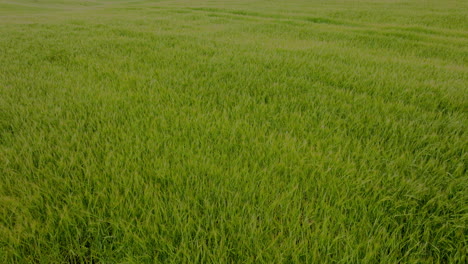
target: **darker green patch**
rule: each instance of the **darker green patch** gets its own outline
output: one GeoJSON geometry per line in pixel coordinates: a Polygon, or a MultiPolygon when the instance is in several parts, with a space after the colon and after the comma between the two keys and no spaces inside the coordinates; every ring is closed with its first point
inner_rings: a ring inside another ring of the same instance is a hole
{"type": "Polygon", "coordinates": [[[344,25],[345,23],[338,21],[326,18],[316,17],[308,17],[310,18],[306,18],[303,20],[310,22],[320,24],[325,24],[340,25],[344,25]]]}
{"type": "Polygon", "coordinates": [[[0,109],[0,145],[3,145],[11,141],[11,139],[15,133],[15,131],[14,126],[12,121],[12,117],[9,112],[6,111],[2,109],[0,109]]]}
{"type": "Polygon", "coordinates": [[[71,55],[67,50],[63,49],[52,49],[46,54],[44,59],[50,63],[65,64],[69,63],[71,59],[71,55]]]}
{"type": "Polygon", "coordinates": [[[266,14],[255,12],[240,10],[229,10],[225,9],[207,8],[188,8],[191,10],[198,11],[202,11],[216,13],[229,14],[233,15],[246,16],[256,17],[263,18],[277,18],[275,19],[289,18],[283,16],[271,14],[266,14]]]}
{"type": "Polygon", "coordinates": [[[173,185],[173,180],[167,177],[156,177],[155,179],[154,177],[154,182],[162,189],[166,189],[173,185]]]}

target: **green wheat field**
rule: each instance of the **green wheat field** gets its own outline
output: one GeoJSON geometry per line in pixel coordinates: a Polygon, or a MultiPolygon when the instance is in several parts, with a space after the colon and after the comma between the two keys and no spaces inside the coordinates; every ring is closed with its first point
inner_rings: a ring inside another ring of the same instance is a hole
{"type": "Polygon", "coordinates": [[[468,0],[127,0],[0,0],[0,263],[359,263],[466,263],[468,251],[468,0]]]}

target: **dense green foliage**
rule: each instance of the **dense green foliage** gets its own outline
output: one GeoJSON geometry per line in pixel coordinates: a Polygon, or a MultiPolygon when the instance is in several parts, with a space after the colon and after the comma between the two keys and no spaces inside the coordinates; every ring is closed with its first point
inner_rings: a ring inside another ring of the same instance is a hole
{"type": "Polygon", "coordinates": [[[467,254],[468,188],[467,166],[468,82],[468,1],[462,0],[230,0],[141,1],[67,0],[0,0],[0,263],[464,263],[467,254]]]}

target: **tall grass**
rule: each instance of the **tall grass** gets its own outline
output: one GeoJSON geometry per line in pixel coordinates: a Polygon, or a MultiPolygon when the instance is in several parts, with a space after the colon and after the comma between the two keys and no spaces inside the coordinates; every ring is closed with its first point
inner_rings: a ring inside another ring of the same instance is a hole
{"type": "Polygon", "coordinates": [[[467,254],[468,188],[467,164],[468,128],[468,43],[467,2],[454,0],[368,1],[310,0],[152,1],[0,0],[0,263],[465,263],[467,254]]]}

